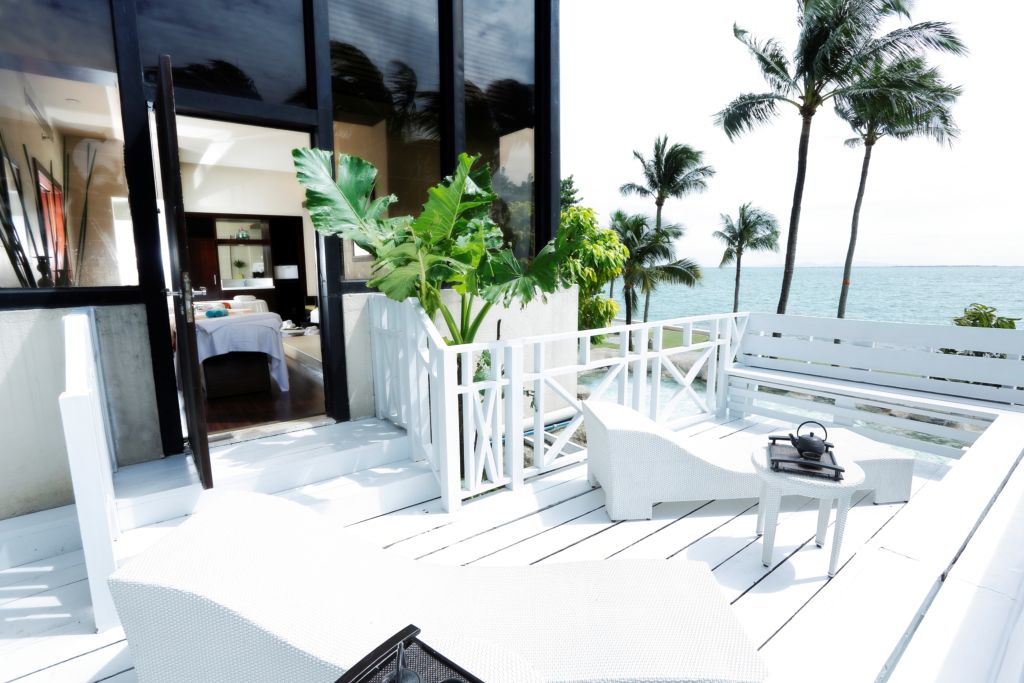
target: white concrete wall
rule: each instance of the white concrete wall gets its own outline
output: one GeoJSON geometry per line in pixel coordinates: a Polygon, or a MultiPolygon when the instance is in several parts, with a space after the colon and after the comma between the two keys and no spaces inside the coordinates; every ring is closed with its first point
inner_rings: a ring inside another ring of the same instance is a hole
{"type": "MultiPolygon", "coordinates": [[[[546,303],[538,300],[523,309],[517,306],[492,309],[479,330],[476,341],[493,341],[496,337],[498,321],[501,320],[501,339],[510,339],[518,337],[573,331],[577,330],[578,290],[574,287],[549,296],[546,303]]],[[[353,420],[375,414],[368,314],[366,307],[367,298],[376,294],[347,294],[343,296],[345,348],[347,362],[350,408],[353,420]]],[[[566,343],[547,350],[550,364],[570,364],[575,358],[575,344],[566,343]]],[[[451,311],[458,311],[458,298],[454,291],[447,290],[442,294],[451,311]]],[[[549,408],[556,408],[563,404],[548,392],[549,408]]],[[[445,326],[438,315],[438,328],[444,336],[445,326]]]]}
{"type": "MultiPolygon", "coordinates": [[[[71,485],[58,402],[59,395],[64,389],[64,343],[62,317],[69,309],[0,311],[0,520],[72,503],[71,485]]],[[[120,464],[127,464],[162,457],[145,312],[141,305],[96,308],[96,315],[103,361],[103,380],[108,394],[115,451],[120,464]]]]}

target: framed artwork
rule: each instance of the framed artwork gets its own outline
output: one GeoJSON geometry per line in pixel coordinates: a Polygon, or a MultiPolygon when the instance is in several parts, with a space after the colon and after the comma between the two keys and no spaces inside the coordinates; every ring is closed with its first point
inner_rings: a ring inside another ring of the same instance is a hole
{"type": "Polygon", "coordinates": [[[39,222],[42,239],[42,250],[50,265],[52,280],[56,286],[68,286],[72,280],[70,269],[69,247],[65,214],[63,188],[43,166],[38,159],[33,159],[36,181],[37,196],[39,211],[39,222]]]}

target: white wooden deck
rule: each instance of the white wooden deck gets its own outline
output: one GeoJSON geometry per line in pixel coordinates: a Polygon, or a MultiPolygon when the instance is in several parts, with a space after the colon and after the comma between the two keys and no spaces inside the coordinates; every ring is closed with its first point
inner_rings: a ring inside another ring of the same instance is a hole
{"type": "MultiPolygon", "coordinates": [[[[770,671],[786,672],[785,676],[773,676],[772,681],[819,680],[848,680],[839,672],[795,671],[791,662],[801,660],[798,646],[775,647],[777,636],[785,630],[791,619],[819,596],[830,582],[827,573],[831,534],[823,550],[813,543],[818,502],[798,496],[785,497],[779,519],[773,567],[762,567],[760,541],[755,534],[757,500],[725,500],[661,503],[655,507],[653,520],[612,523],[605,511],[603,491],[588,486],[585,465],[580,463],[532,480],[521,493],[492,495],[468,504],[461,512],[448,516],[436,500],[351,526],[391,551],[413,558],[442,564],[517,565],[617,558],[642,558],[701,561],[708,565],[752,641],[760,649],[770,671]]],[[[869,494],[857,494],[846,527],[840,564],[841,568],[903,508],[903,504],[874,505],[869,494]]],[[[736,420],[722,423],[704,423],[683,430],[705,444],[719,443],[723,448],[753,448],[775,425],[767,420],[736,420]]],[[[937,458],[925,457],[916,461],[913,495],[944,476],[950,466],[937,458]]],[[[896,646],[892,642],[882,659],[896,646]]]]}
{"type": "MultiPolygon", "coordinates": [[[[443,513],[439,500],[426,501],[391,513],[354,522],[350,527],[397,554],[443,564],[530,564],[613,558],[658,558],[670,561],[691,560],[706,562],[771,671],[788,671],[786,680],[794,680],[792,662],[800,657],[795,645],[777,646],[791,619],[827,590],[828,547],[819,550],[813,542],[817,503],[801,497],[787,497],[780,516],[773,567],[762,567],[760,541],[755,537],[756,500],[728,500],[663,503],[655,507],[653,520],[612,523],[604,510],[604,493],[587,484],[585,465],[579,463],[534,479],[518,492],[498,491],[468,503],[456,514],[443,513]]],[[[0,681],[135,681],[130,656],[120,628],[101,634],[90,633],[89,594],[80,551],[0,572],[0,681]]],[[[747,449],[761,442],[774,425],[765,419],[706,422],[683,430],[704,445],[747,449]]],[[[873,505],[868,496],[858,496],[848,519],[841,563],[843,567],[904,505],[873,505]]],[[[140,551],[181,522],[181,518],[127,533],[125,555],[140,551]]],[[[949,467],[936,458],[919,458],[915,472],[914,495],[943,476],[949,467]]],[[[353,510],[346,510],[344,516],[351,521],[353,510]]]]}

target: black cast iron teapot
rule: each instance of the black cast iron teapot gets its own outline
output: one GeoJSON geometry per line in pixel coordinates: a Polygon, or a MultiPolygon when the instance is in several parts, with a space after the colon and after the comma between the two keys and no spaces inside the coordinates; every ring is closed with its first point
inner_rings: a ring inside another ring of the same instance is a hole
{"type": "Polygon", "coordinates": [[[816,460],[820,460],[821,458],[832,445],[826,441],[827,437],[827,430],[821,423],[814,421],[805,421],[798,426],[796,434],[790,433],[789,438],[790,442],[800,455],[801,457],[816,460]],[[805,434],[801,433],[804,427],[809,425],[815,425],[821,428],[824,437],[818,437],[812,430],[805,434]]]}

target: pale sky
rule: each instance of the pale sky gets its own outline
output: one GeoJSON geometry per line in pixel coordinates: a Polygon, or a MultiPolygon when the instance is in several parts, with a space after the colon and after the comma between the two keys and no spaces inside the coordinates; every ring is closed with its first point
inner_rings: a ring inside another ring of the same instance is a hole
{"type": "MultiPolygon", "coordinates": [[[[673,0],[561,0],[561,96],[562,174],[573,174],[586,204],[596,209],[604,222],[615,208],[654,214],[653,200],[621,197],[617,189],[623,182],[640,181],[640,164],[631,157],[635,148],[649,158],[655,137],[662,134],[705,151],[705,160],[718,171],[706,193],[666,202],[665,219],[683,223],[688,230],[677,251],[707,266],[718,265],[723,248],[711,236],[724,212],[734,215],[747,200],[776,214],[783,232],[780,253],[745,256],[744,265],[781,266],[792,196],[800,120],[795,108],[784,104],[777,120],[731,142],[713,123],[713,115],[740,92],[761,92],[767,89],[753,60],[732,34],[733,21],[760,38],[777,37],[791,53],[796,37],[795,0],[718,0],[708,3],[673,0]]],[[[912,19],[952,21],[971,52],[965,57],[934,56],[946,79],[965,88],[954,112],[962,134],[951,150],[928,140],[880,141],[873,154],[855,264],[1024,265],[1024,213],[1019,208],[1024,190],[1024,135],[1016,118],[1024,108],[1024,90],[1020,89],[1019,27],[1024,23],[1024,3],[970,3],[959,0],[918,0],[912,19]]],[[[797,265],[840,265],[845,257],[863,150],[842,145],[852,132],[828,107],[815,115],[797,255],[797,265]]]]}

